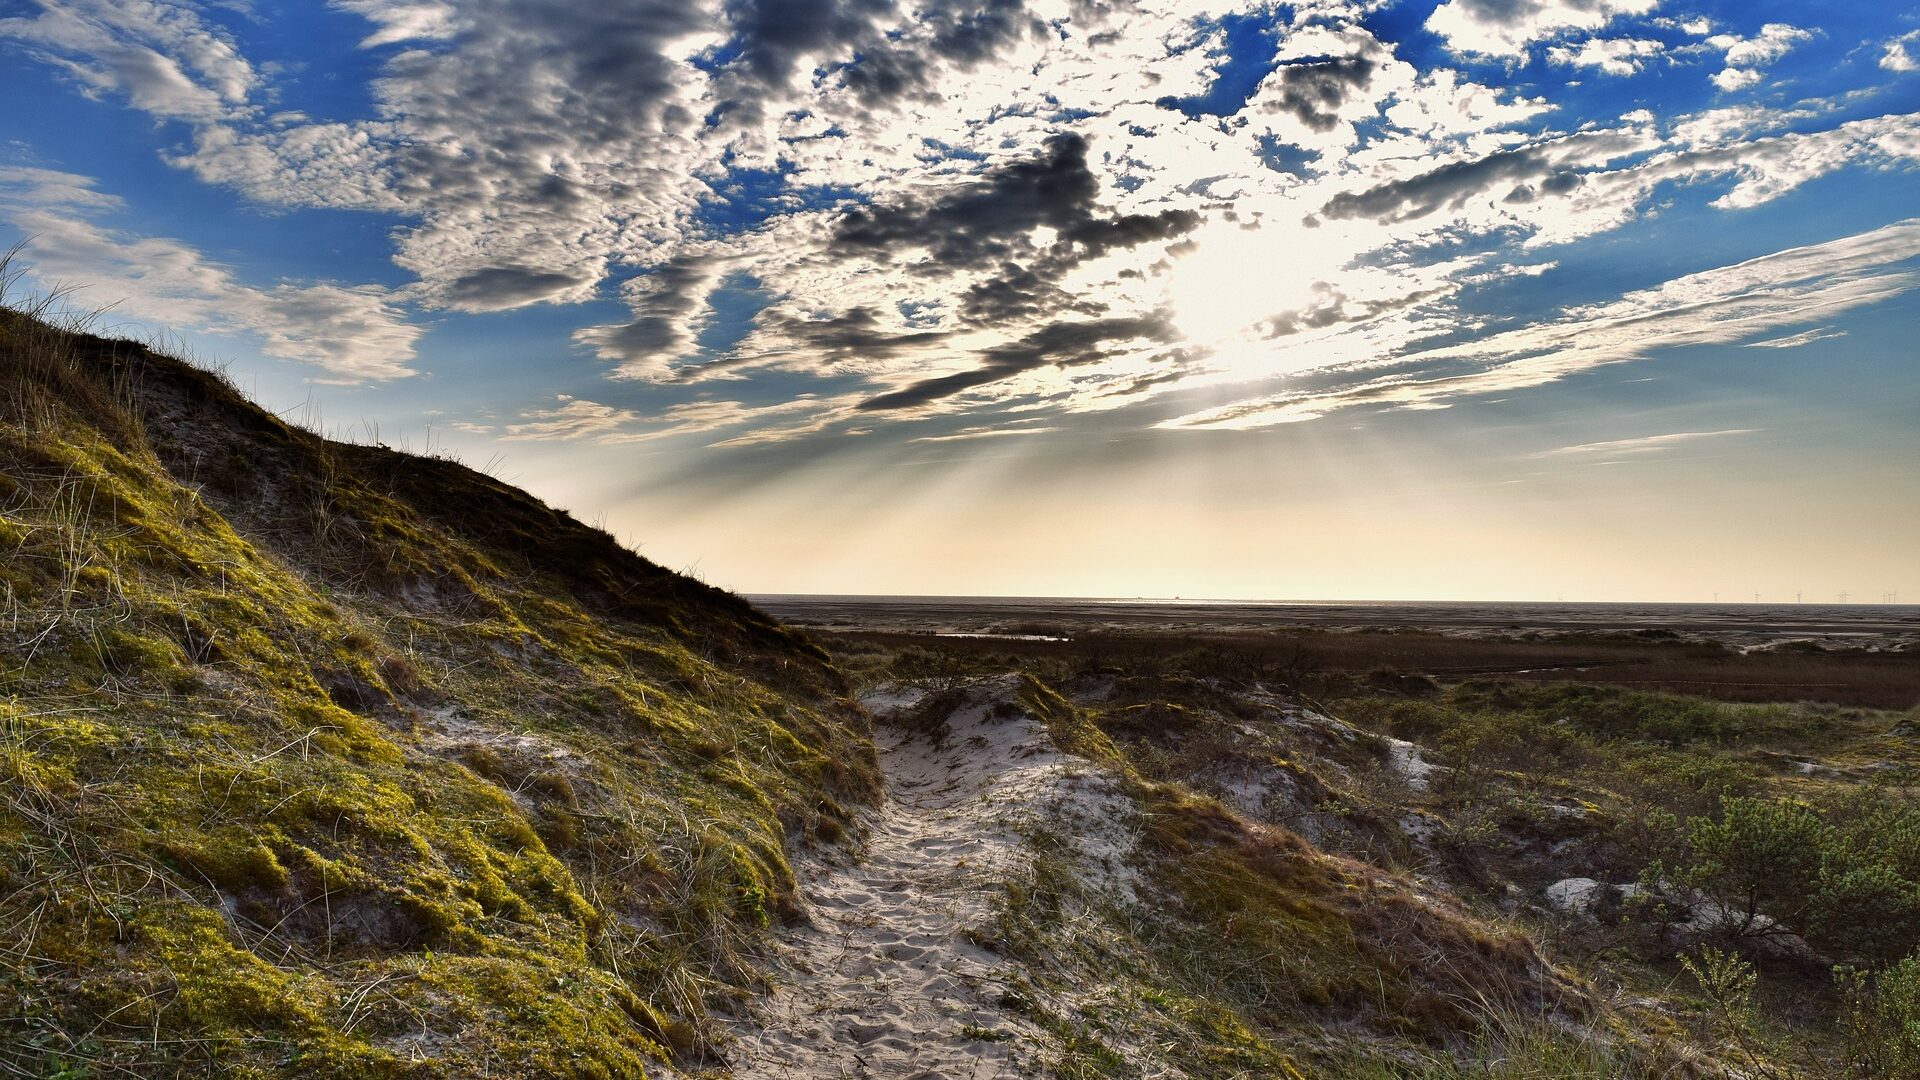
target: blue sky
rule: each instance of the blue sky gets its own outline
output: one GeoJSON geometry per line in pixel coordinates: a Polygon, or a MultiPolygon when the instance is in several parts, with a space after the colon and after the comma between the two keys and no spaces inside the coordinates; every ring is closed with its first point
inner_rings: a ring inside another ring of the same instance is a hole
{"type": "Polygon", "coordinates": [[[1920,465],[1920,179],[1920,5],[1649,0],[1323,0],[1302,4],[913,0],[340,0],[314,5],[148,0],[0,0],[0,129],[0,243],[24,242],[25,289],[70,282],[124,334],[159,335],[229,370],[244,388],[337,434],[455,451],[615,530],[664,562],[742,590],[1298,597],[1683,599],[1920,593],[1914,466],[1920,465]]]}

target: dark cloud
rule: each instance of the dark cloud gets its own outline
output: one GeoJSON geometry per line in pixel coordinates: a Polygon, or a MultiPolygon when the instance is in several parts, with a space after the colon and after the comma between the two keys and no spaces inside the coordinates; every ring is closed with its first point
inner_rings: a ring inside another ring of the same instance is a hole
{"type": "Polygon", "coordinates": [[[801,59],[834,53],[871,32],[876,21],[894,11],[892,0],[734,0],[726,5],[724,14],[735,35],[734,44],[738,51],[737,63],[765,85],[784,86],[801,59]]]}
{"type": "Polygon", "coordinates": [[[1168,319],[1161,313],[1145,316],[1048,325],[1023,338],[982,352],[983,364],[975,369],[928,379],[862,402],[857,409],[872,412],[915,408],[979,386],[1006,379],[1047,365],[1067,366],[1097,362],[1114,354],[1114,350],[1104,347],[1109,343],[1143,339],[1161,342],[1171,341],[1176,335],[1168,319]]]}
{"type": "Polygon", "coordinates": [[[1269,78],[1278,85],[1278,99],[1266,101],[1264,107],[1267,111],[1289,113],[1315,132],[1329,132],[1339,121],[1339,111],[1352,93],[1366,88],[1378,65],[1371,59],[1358,56],[1292,63],[1279,67],[1269,78]]]}
{"type": "Polygon", "coordinates": [[[470,272],[445,284],[439,291],[439,299],[449,306],[462,309],[493,311],[509,309],[561,297],[597,280],[598,273],[546,271],[522,266],[496,266],[470,272]]]}
{"type": "Polygon", "coordinates": [[[897,333],[886,329],[873,309],[860,306],[835,317],[820,319],[798,319],[786,317],[771,320],[766,328],[781,336],[791,339],[822,361],[829,363],[850,359],[888,359],[915,348],[937,343],[949,335],[943,331],[924,331],[897,333]]]}
{"type": "Polygon", "coordinates": [[[1315,301],[1302,308],[1281,313],[1264,320],[1267,338],[1277,338],[1337,325],[1360,323],[1446,295],[1453,291],[1451,287],[1437,287],[1400,296],[1361,301],[1354,300],[1338,289],[1324,282],[1315,287],[1315,301]]]}
{"type": "Polygon", "coordinates": [[[921,34],[869,44],[838,71],[844,85],[871,107],[910,98],[926,99],[934,97],[931,89],[938,66],[943,63],[965,70],[992,59],[1024,35],[1044,35],[1045,24],[1025,11],[1024,0],[986,0],[982,2],[930,6],[916,12],[921,34]]]}
{"type": "Polygon", "coordinates": [[[1063,239],[1080,247],[1072,256],[1076,262],[1083,258],[1097,258],[1116,248],[1127,248],[1154,241],[1171,239],[1190,231],[1201,223],[1201,215],[1189,209],[1163,211],[1152,215],[1134,214],[1103,221],[1093,220],[1085,221],[1066,232],[1063,239]]]}
{"type": "Polygon", "coordinates": [[[1442,209],[1457,209],[1469,199],[1502,184],[1533,185],[1536,191],[1565,194],[1579,184],[1579,174],[1559,164],[1582,137],[1576,136],[1564,140],[1497,152],[1484,158],[1451,163],[1419,175],[1358,192],[1339,193],[1321,209],[1321,216],[1333,219],[1368,219],[1389,223],[1403,222],[1442,209]]]}
{"type": "Polygon", "coordinates": [[[836,225],[831,244],[841,252],[887,261],[896,249],[928,248],[936,272],[981,269],[1042,255],[1053,273],[1114,249],[1174,236],[1195,228],[1201,218],[1187,209],[1102,220],[1095,214],[1099,185],[1088,164],[1086,139],[1074,134],[1049,136],[1039,156],[998,167],[981,179],[929,201],[913,200],[851,210],[836,225]],[[1042,226],[1054,228],[1059,240],[1045,252],[1036,252],[1029,236],[1042,226]]]}
{"type": "Polygon", "coordinates": [[[1077,299],[1032,268],[1006,262],[998,275],[969,286],[960,310],[963,317],[975,323],[994,324],[1070,311],[1086,314],[1100,314],[1106,306],[1093,301],[1077,299]]]}
{"type": "Polygon", "coordinates": [[[1535,202],[1543,196],[1556,196],[1569,194],[1581,185],[1581,176],[1571,171],[1562,171],[1549,175],[1535,184],[1520,184],[1510,191],[1503,201],[1514,206],[1535,202]]]}
{"type": "Polygon", "coordinates": [[[832,242],[839,250],[885,259],[895,249],[927,245],[936,263],[954,269],[990,266],[1028,249],[1027,235],[1040,226],[1051,226],[1061,233],[1087,222],[1098,194],[1098,182],[1087,165],[1087,143],[1080,135],[1062,134],[1049,137],[1040,156],[999,167],[981,180],[929,202],[906,200],[893,204],[851,210],[837,223],[832,242]]]}
{"type": "Polygon", "coordinates": [[[933,97],[928,89],[932,74],[932,65],[923,54],[915,50],[895,48],[882,48],[865,54],[856,61],[845,65],[839,72],[842,83],[867,105],[898,103],[910,99],[927,100],[933,97]]]}
{"type": "Polygon", "coordinates": [[[621,374],[629,377],[660,378],[670,375],[667,365],[676,357],[695,348],[692,316],[705,305],[721,268],[696,257],[681,256],[628,283],[625,290],[634,317],[625,323],[590,327],[576,332],[573,339],[594,349],[601,358],[619,362],[621,374]]]}

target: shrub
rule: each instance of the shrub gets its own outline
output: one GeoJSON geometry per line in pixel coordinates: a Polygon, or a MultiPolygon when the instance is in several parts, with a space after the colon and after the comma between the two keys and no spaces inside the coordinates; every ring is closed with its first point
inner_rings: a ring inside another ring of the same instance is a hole
{"type": "Polygon", "coordinates": [[[1844,968],[1837,973],[1847,1006],[1843,1019],[1848,1075],[1863,1078],[1902,1078],[1920,1075],[1920,956],[1916,954],[1875,974],[1844,968]]]}
{"type": "Polygon", "coordinates": [[[1920,886],[1905,872],[1913,857],[1913,814],[1874,812],[1833,824],[1814,807],[1791,799],[1727,797],[1717,818],[1695,817],[1689,823],[1678,879],[1711,895],[1745,917],[1737,932],[1759,932],[1764,925],[1757,916],[1768,915],[1824,950],[1855,961],[1884,962],[1909,955],[1920,942],[1920,886]]]}
{"type": "Polygon", "coordinates": [[[1865,862],[1828,868],[1811,905],[1807,929],[1808,935],[1831,949],[1861,960],[1886,961],[1906,955],[1920,939],[1920,888],[1884,863],[1865,862]]]}
{"type": "Polygon", "coordinates": [[[1682,870],[1682,879],[1729,904],[1745,916],[1745,927],[1752,927],[1761,912],[1796,927],[1818,888],[1824,857],[1833,833],[1813,808],[1794,800],[1751,798],[1725,798],[1719,819],[1693,818],[1689,828],[1690,861],[1682,870]]]}

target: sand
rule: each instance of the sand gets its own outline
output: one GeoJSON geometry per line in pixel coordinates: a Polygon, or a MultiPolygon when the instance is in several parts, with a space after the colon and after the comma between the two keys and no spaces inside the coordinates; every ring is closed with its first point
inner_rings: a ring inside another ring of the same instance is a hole
{"type": "Polygon", "coordinates": [[[995,718],[992,705],[1011,696],[1011,680],[987,680],[973,687],[940,739],[887,726],[885,719],[918,702],[922,692],[895,687],[862,699],[880,720],[876,742],[888,798],[872,818],[865,852],[855,861],[821,862],[800,868],[801,890],[811,923],[782,934],[776,959],[777,990],[733,1025],[729,1062],[740,1078],[975,1078],[1032,1076],[1055,1050],[1050,1036],[1001,1004],[1020,968],[975,941],[991,941],[1005,882],[1022,871],[1029,857],[1025,838],[1036,825],[1071,828],[1115,889],[1127,890],[1125,813],[1109,780],[1088,762],[1058,752],[1042,726],[1024,714],[995,718]]]}

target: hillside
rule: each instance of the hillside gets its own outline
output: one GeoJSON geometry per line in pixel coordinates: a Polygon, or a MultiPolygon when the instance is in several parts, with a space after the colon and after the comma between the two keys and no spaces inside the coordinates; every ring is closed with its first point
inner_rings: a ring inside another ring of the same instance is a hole
{"type": "Polygon", "coordinates": [[[797,910],[789,850],[838,838],[877,790],[867,721],[819,650],[730,595],[662,570],[524,493],[448,461],[326,441],[265,414],[213,375],[132,344],[61,332],[20,314],[0,320],[0,587],[4,592],[0,723],[0,1063],[25,1075],[196,1074],[215,1066],[241,1074],[638,1076],[648,1061],[707,1062],[714,1006],[760,983],[742,948],[797,910]]]}
{"type": "Polygon", "coordinates": [[[1683,774],[1697,802],[1731,777],[1678,754],[1609,758],[1576,737],[1497,720],[1523,708],[1491,691],[1308,686],[1285,672],[1147,650],[1125,666],[840,643],[839,657],[731,595],[666,571],[530,496],[449,460],[329,441],[264,413],[207,370],[10,311],[0,329],[0,1074],[28,1076],[573,1077],[1582,1077],[1711,1075],[1721,1068],[1706,1004],[1572,959],[1596,939],[1534,918],[1540,889],[1577,873],[1620,878],[1633,773],[1683,774]],[[1528,779],[1530,744],[1580,765],[1528,779]]]}

